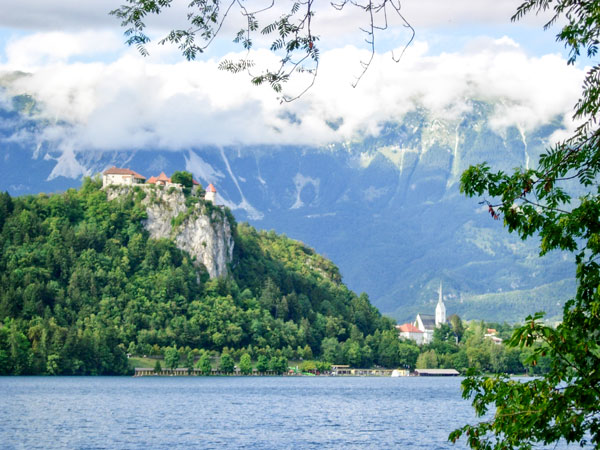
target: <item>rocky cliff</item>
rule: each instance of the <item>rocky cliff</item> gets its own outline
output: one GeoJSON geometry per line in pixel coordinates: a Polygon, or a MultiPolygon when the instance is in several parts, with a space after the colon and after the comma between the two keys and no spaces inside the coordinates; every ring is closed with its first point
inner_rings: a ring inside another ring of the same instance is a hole
{"type": "MultiPolygon", "coordinates": [[[[143,198],[142,203],[146,208],[147,218],[143,222],[151,237],[155,239],[166,238],[174,240],[178,248],[189,253],[197,263],[202,263],[206,268],[211,278],[220,277],[226,275],[228,271],[228,265],[232,260],[234,244],[230,222],[222,209],[195,197],[187,198],[179,187],[164,188],[153,186],[140,186],[143,198]]],[[[127,193],[132,188],[111,186],[108,190],[108,198],[112,199],[127,193]]]]}

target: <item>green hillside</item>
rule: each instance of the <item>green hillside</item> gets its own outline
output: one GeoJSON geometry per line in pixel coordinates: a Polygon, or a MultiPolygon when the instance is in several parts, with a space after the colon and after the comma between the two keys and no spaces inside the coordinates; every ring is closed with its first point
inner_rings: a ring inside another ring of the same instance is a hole
{"type": "Polygon", "coordinates": [[[200,350],[296,358],[310,358],[335,353],[337,359],[352,358],[354,363],[366,366],[385,361],[385,348],[380,341],[396,336],[391,323],[371,305],[366,295],[357,296],[343,284],[337,267],[301,243],[270,232],[260,232],[246,224],[236,224],[230,211],[215,208],[233,229],[235,247],[229,277],[210,279],[205,269],[167,239],[151,240],[142,224],[147,212],[141,202],[145,195],[139,189],[109,202],[98,180],[86,179],[79,190],[71,189],[62,194],[15,197],[0,193],[0,374],[124,374],[128,372],[127,355],[162,355],[166,348],[175,347],[187,351],[200,350]]]}

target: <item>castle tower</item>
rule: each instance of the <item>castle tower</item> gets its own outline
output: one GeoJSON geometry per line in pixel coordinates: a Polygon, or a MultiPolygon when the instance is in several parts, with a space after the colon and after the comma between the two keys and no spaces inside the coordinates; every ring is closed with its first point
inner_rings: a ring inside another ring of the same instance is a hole
{"type": "Polygon", "coordinates": [[[446,323],[446,309],[442,299],[442,284],[440,281],[439,293],[439,297],[437,305],[435,311],[435,321],[436,327],[440,327],[442,324],[446,323]]]}
{"type": "Polygon", "coordinates": [[[205,193],[205,200],[210,201],[215,204],[216,198],[216,193],[217,193],[216,189],[213,185],[212,183],[208,185],[208,186],[205,193]]]}

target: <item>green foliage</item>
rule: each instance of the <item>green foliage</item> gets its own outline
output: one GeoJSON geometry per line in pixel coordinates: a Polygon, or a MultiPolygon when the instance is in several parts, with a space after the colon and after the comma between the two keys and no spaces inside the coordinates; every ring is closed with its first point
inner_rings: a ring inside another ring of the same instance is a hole
{"type": "Polygon", "coordinates": [[[301,363],[300,367],[300,371],[303,372],[314,372],[317,370],[317,366],[315,361],[307,360],[301,363]]]}
{"type": "Polygon", "coordinates": [[[282,374],[288,371],[288,363],[287,359],[283,356],[273,356],[269,361],[268,366],[268,370],[276,373],[277,374],[282,374]]]}
{"type": "Polygon", "coordinates": [[[269,370],[269,365],[268,358],[264,355],[260,355],[257,361],[256,368],[258,372],[263,373],[269,370]]]}
{"type": "MultiPolygon", "coordinates": [[[[600,319],[600,267],[597,261],[600,251],[600,204],[598,185],[600,135],[596,116],[600,107],[600,66],[596,64],[588,70],[584,81],[582,95],[575,107],[574,119],[581,123],[572,137],[550,148],[541,156],[537,169],[517,169],[513,173],[493,172],[485,163],[472,167],[462,175],[461,190],[470,196],[488,195],[492,200],[485,200],[493,218],[504,217],[504,225],[524,239],[539,235],[541,255],[556,249],[575,252],[577,288],[574,298],[565,303],[562,322],[555,329],[542,322],[543,314],[539,313],[527,318],[526,324],[515,331],[509,345],[523,349],[527,357],[522,363],[532,367],[546,366],[542,377],[525,382],[515,382],[502,376],[480,377],[473,373],[463,382],[463,396],[472,399],[476,413],[481,417],[491,408],[496,409],[490,420],[456,430],[449,436],[454,442],[464,434],[472,448],[528,448],[537,443],[550,444],[562,439],[584,445],[590,440],[597,448],[600,444],[600,319]],[[577,199],[571,199],[575,190],[584,194],[577,199]]],[[[573,64],[584,48],[589,56],[596,55],[600,32],[600,19],[597,2],[557,0],[528,0],[520,6],[513,19],[518,19],[528,13],[553,9],[554,15],[546,27],[559,23],[562,27],[556,38],[570,50],[569,64],[573,64]]],[[[490,364],[500,367],[517,364],[514,353],[503,355],[490,354],[490,364]]],[[[479,365],[486,364],[479,352],[473,350],[468,357],[479,365]]]]}
{"type": "Polygon", "coordinates": [[[420,354],[417,360],[416,364],[416,368],[421,369],[433,369],[438,368],[438,356],[436,352],[432,349],[420,354]]]}
{"type": "Polygon", "coordinates": [[[221,356],[220,361],[219,370],[225,373],[232,373],[234,370],[235,365],[234,361],[232,357],[229,353],[223,353],[221,356]]]}
{"type": "Polygon", "coordinates": [[[245,375],[248,375],[252,373],[252,364],[251,357],[248,353],[244,353],[241,357],[240,359],[239,366],[241,373],[245,375]]]}
{"type": "Polygon", "coordinates": [[[197,364],[197,366],[200,370],[203,375],[210,375],[212,371],[212,366],[210,356],[206,353],[204,353],[199,360],[197,364]]]}
{"type": "Polygon", "coordinates": [[[159,373],[161,373],[162,369],[162,368],[161,364],[159,360],[156,360],[156,362],[154,366],[154,372],[158,374],[159,373]]]}
{"type": "Polygon", "coordinates": [[[193,176],[190,172],[184,171],[177,171],[172,174],[171,178],[171,182],[174,183],[181,184],[185,188],[191,189],[193,186],[193,176]]]}
{"type": "Polygon", "coordinates": [[[179,363],[180,357],[180,355],[177,349],[178,348],[171,347],[167,347],[164,352],[164,358],[165,364],[169,369],[173,369],[177,368],[179,363]]]}
{"type": "MultiPolygon", "coordinates": [[[[108,202],[100,181],[86,178],[80,191],[70,190],[62,194],[12,198],[7,194],[0,194],[1,221],[0,238],[0,374],[124,374],[128,372],[127,354],[165,356],[165,367],[177,367],[180,358],[186,356],[185,366],[190,368],[190,351],[226,352],[238,358],[245,353],[257,358],[284,358],[319,357],[324,339],[329,339],[331,362],[346,361],[368,366],[379,360],[372,334],[393,328],[391,322],[380,315],[365,295],[357,296],[342,284],[338,268],[303,244],[271,232],[259,232],[245,224],[237,225],[230,211],[210,206],[211,219],[226,220],[234,227],[235,250],[229,278],[212,279],[169,239],[152,240],[141,224],[145,211],[139,189],[108,202]]],[[[194,203],[185,214],[200,214],[194,203]]],[[[198,200],[202,208],[209,206],[198,200]]]]}

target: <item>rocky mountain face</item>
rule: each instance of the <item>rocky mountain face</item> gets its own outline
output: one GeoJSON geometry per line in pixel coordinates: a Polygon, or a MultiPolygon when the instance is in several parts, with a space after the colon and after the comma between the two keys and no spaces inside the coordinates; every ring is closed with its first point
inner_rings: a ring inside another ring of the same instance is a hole
{"type": "MultiPolygon", "coordinates": [[[[186,204],[186,198],[180,188],[175,187],[165,188],[154,186],[139,186],[145,196],[141,203],[146,206],[147,219],[142,222],[153,239],[173,239],[178,248],[190,254],[195,260],[205,266],[211,278],[226,276],[228,272],[228,264],[232,262],[234,245],[231,226],[224,214],[219,208],[211,207],[206,203],[186,204]]],[[[119,186],[107,186],[106,191],[109,200],[125,194],[132,188],[119,186]]]]}
{"type": "MultiPolygon", "coordinates": [[[[83,175],[93,175],[110,166],[129,167],[147,176],[187,169],[205,186],[211,182],[218,188],[217,202],[230,207],[239,221],[246,220],[258,228],[275,230],[307,244],[337,263],[348,286],[358,292],[366,291],[377,308],[401,321],[413,319],[416,312],[432,313],[437,299],[436,289],[442,281],[448,313],[471,319],[518,321],[534,311],[545,310],[550,318],[557,318],[574,285],[574,266],[569,255],[554,253],[539,259],[536,238],[524,242],[506,232],[501,221],[492,220],[479,199],[466,199],[459,191],[460,174],[471,164],[484,161],[501,170],[532,166],[561,124],[558,120],[530,131],[518,126],[499,128],[493,124],[494,104],[472,101],[468,110],[455,117],[437,117],[425,110],[412,111],[402,121],[382,124],[378,134],[323,147],[277,146],[200,147],[176,153],[158,150],[119,152],[58,151],[34,140],[9,138],[18,134],[33,137],[42,126],[15,109],[0,111],[0,143],[3,159],[0,168],[0,188],[14,195],[59,190],[78,185],[83,175]]],[[[164,211],[156,213],[173,219],[178,213],[164,211]]],[[[198,251],[208,237],[196,240],[194,246],[198,251]]],[[[194,240],[182,231],[179,239],[188,242],[194,240]]],[[[216,252],[227,255],[228,247],[216,252]]]]}

